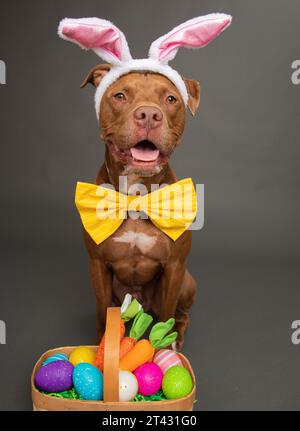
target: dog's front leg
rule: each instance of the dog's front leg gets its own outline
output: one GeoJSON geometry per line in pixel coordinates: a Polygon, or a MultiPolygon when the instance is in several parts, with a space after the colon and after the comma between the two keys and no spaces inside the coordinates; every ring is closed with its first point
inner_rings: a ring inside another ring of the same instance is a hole
{"type": "Polygon", "coordinates": [[[176,323],[174,328],[178,333],[176,344],[172,347],[177,350],[181,350],[184,342],[184,335],[189,323],[189,318],[188,313],[190,308],[194,301],[195,297],[196,285],[194,280],[186,269],[186,265],[179,260],[176,260],[167,265],[161,279],[161,305],[159,317],[159,321],[165,321],[171,317],[175,317],[176,323]]]}
{"type": "Polygon", "coordinates": [[[113,277],[111,272],[109,268],[99,258],[89,257],[89,266],[93,288],[96,300],[97,320],[97,333],[98,341],[104,333],[106,321],[106,311],[108,306],[109,308],[112,304],[112,285],[113,277]]]}
{"type": "Polygon", "coordinates": [[[169,261],[166,265],[160,281],[161,295],[160,311],[159,316],[159,321],[164,321],[170,318],[175,316],[178,301],[184,277],[185,271],[185,265],[181,260],[177,259],[170,262],[169,261]]]}

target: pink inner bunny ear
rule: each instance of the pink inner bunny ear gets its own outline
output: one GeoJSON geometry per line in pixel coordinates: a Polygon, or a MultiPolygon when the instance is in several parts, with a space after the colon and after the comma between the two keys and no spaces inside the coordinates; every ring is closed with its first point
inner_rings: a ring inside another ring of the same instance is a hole
{"type": "Polygon", "coordinates": [[[66,40],[73,42],[85,49],[91,49],[98,55],[106,61],[113,64],[120,64],[121,62],[131,60],[131,56],[125,36],[119,29],[110,22],[99,18],[92,18],[70,19],[66,18],[60,22],[58,30],[59,36],[66,40]]]}
{"type": "Polygon", "coordinates": [[[191,48],[201,48],[207,45],[231,24],[232,18],[230,15],[222,14],[210,14],[205,16],[194,18],[176,27],[168,33],[155,41],[152,44],[149,51],[149,56],[156,59],[161,62],[167,62],[174,58],[179,47],[183,46],[191,48]]]}

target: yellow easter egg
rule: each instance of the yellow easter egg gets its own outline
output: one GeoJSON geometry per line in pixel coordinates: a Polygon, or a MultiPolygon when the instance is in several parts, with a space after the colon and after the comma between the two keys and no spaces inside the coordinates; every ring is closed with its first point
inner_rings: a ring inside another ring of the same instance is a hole
{"type": "Polygon", "coordinates": [[[73,350],[69,357],[69,361],[75,366],[76,366],[80,363],[85,363],[94,364],[95,358],[96,358],[96,354],[94,351],[87,347],[82,346],[73,350]]]}

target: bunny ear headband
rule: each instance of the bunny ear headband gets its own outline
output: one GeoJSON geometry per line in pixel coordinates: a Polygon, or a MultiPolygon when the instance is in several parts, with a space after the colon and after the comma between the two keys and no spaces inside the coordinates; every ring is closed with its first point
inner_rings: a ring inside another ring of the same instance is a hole
{"type": "Polygon", "coordinates": [[[100,103],[103,95],[107,88],[121,76],[132,71],[150,71],[164,75],[176,86],[185,104],[188,102],[188,94],[184,81],[178,72],[169,66],[168,62],[176,56],[179,47],[201,48],[207,45],[231,24],[232,16],[220,13],[215,13],[190,19],[154,41],[150,46],[148,58],[142,59],[132,59],[125,35],[114,25],[109,21],[98,18],[63,19],[59,24],[58,33],[61,38],[72,42],[87,50],[91,49],[101,58],[113,66],[104,77],[97,88],[95,96],[95,106],[97,115],[99,118],[100,103]]]}

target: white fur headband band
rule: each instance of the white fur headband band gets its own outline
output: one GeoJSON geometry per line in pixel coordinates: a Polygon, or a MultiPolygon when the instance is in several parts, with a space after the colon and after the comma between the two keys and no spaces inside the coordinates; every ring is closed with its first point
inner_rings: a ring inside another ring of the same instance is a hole
{"type": "Polygon", "coordinates": [[[132,71],[149,71],[156,72],[165,76],[176,86],[185,104],[188,102],[188,93],[184,82],[179,73],[167,64],[175,57],[179,47],[201,48],[207,45],[231,24],[232,16],[220,13],[214,13],[188,20],[153,42],[150,47],[148,58],[142,59],[132,59],[127,41],[123,33],[109,21],[97,18],[64,19],[59,23],[58,33],[61,38],[75,43],[84,49],[91,49],[101,58],[112,65],[111,69],[104,77],[97,88],[95,96],[95,105],[97,117],[99,117],[100,104],[103,95],[107,88],[121,76],[132,71]]]}

